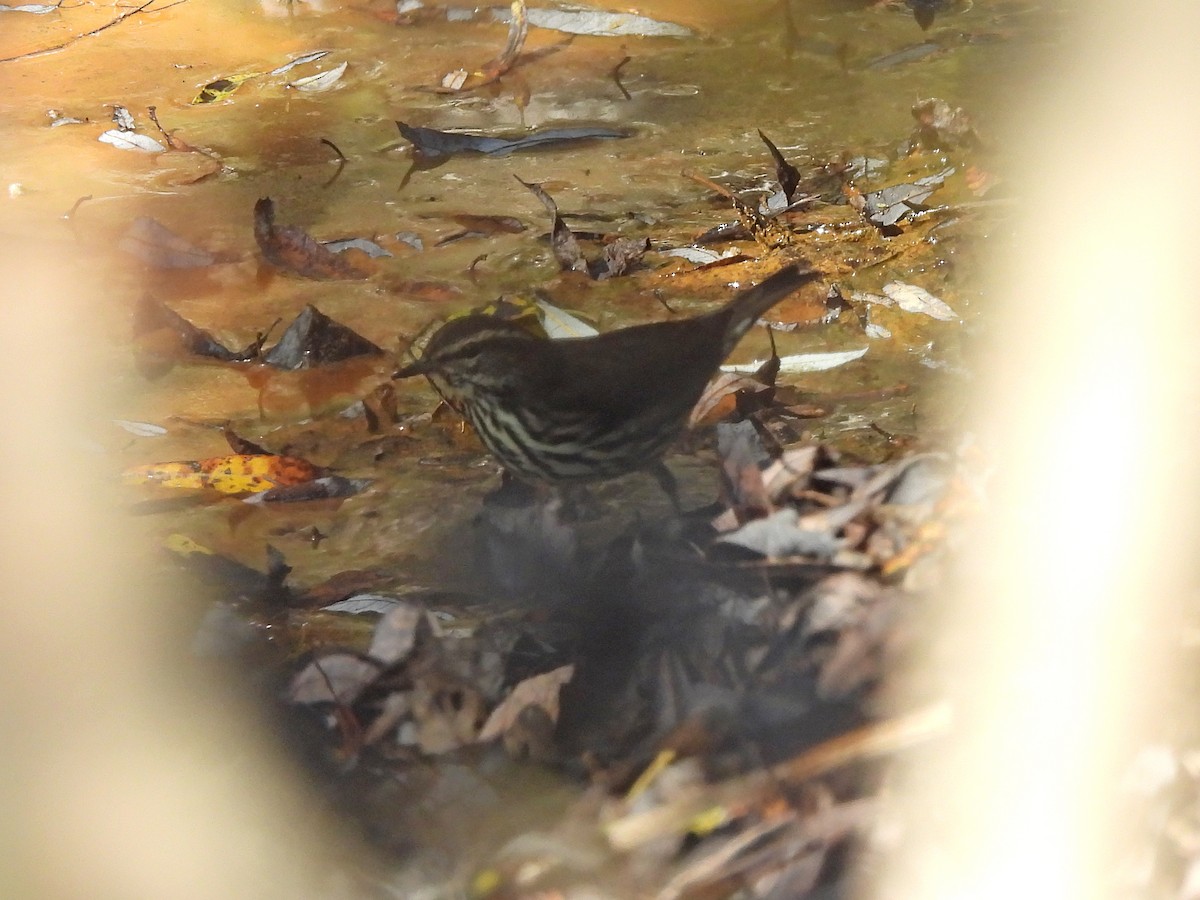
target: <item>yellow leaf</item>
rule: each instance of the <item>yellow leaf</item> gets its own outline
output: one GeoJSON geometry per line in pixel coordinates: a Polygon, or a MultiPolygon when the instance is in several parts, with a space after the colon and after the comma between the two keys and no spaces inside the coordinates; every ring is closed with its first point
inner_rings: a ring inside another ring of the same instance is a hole
{"type": "Polygon", "coordinates": [[[243,454],[211,458],[203,460],[156,463],[126,470],[124,477],[126,484],[153,483],[169,488],[199,490],[210,490],[230,495],[258,493],[280,486],[304,483],[320,476],[322,470],[301,458],[264,454],[243,454]]]}
{"type": "Polygon", "coordinates": [[[182,534],[176,533],[168,536],[163,543],[166,549],[180,556],[207,555],[214,555],[214,551],[197,543],[194,539],[182,534]]]}
{"type": "Polygon", "coordinates": [[[248,73],[220,78],[204,86],[191,102],[194,105],[211,103],[229,97],[243,82],[259,76],[263,73],[248,73]]]}

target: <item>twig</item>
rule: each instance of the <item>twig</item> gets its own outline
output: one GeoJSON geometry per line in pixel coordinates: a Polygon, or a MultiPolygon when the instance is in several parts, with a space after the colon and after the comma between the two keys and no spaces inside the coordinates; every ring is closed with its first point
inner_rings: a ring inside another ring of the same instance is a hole
{"type": "Polygon", "coordinates": [[[632,57],[627,54],[621,61],[617,63],[609,73],[610,77],[619,89],[625,100],[632,100],[632,96],[623,84],[620,78],[620,73],[622,68],[631,61],[632,57]]]}
{"type": "Polygon", "coordinates": [[[347,163],[347,158],[336,144],[326,138],[321,137],[320,142],[332,149],[337,156],[338,160],[338,166],[333,176],[322,185],[323,188],[327,188],[333,184],[341,175],[347,163]]]}
{"type": "Polygon", "coordinates": [[[732,811],[763,802],[777,791],[780,783],[792,785],[818,777],[852,762],[889,755],[941,736],[949,730],[952,718],[952,707],[945,701],[934,703],[910,713],[869,725],[827,741],[773,767],[730,779],[718,784],[697,786],[676,796],[661,806],[630,813],[607,823],[604,832],[611,846],[620,851],[632,850],[658,837],[683,834],[702,815],[711,821],[729,820],[732,811]]]}
{"type": "MultiPolygon", "coordinates": [[[[80,40],[95,35],[119,24],[126,19],[145,11],[158,0],[148,0],[141,5],[125,12],[105,24],[87,32],[74,36],[56,45],[0,59],[0,63],[8,62],[36,57],[49,54],[63,49],[80,40]]],[[[176,1],[153,11],[160,12],[187,1],[185,0],[174,0],[176,1]]]]}

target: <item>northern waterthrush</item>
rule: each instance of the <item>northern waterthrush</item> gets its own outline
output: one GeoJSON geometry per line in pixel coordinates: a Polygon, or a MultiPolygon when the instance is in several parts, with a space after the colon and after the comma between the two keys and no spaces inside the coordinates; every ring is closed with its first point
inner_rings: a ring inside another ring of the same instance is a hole
{"type": "Polygon", "coordinates": [[[674,483],[660,458],[679,433],[713,373],[749,328],[766,310],[818,275],[791,265],[739,294],[721,309],[691,318],[633,326],[590,337],[551,340],[537,336],[517,324],[478,314],[449,321],[432,335],[420,360],[397,371],[393,378],[427,375],[445,399],[465,415],[489,451],[514,475],[522,479],[560,484],[604,479],[651,468],[675,502],[674,483]]]}

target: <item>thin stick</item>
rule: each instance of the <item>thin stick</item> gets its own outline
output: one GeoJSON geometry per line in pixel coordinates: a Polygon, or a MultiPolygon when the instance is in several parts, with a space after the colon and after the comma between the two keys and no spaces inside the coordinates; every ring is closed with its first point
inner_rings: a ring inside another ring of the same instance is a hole
{"type": "MultiPolygon", "coordinates": [[[[59,51],[82,39],[95,35],[119,24],[126,19],[145,11],[158,0],[149,0],[139,6],[123,13],[107,23],[87,32],[75,36],[56,45],[0,59],[1,63],[37,57],[59,51]]],[[[176,1],[153,11],[160,12],[187,1],[185,0],[174,0],[176,1]]]]}

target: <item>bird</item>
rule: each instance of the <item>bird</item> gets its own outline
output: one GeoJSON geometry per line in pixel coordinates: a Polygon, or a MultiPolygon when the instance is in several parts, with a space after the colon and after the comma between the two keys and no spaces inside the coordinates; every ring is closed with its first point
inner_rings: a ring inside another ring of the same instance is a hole
{"type": "Polygon", "coordinates": [[[763,312],[818,276],[815,271],[790,263],[757,285],[743,290],[719,309],[698,316],[632,326],[593,336],[552,340],[534,334],[519,324],[476,313],[445,322],[430,338],[420,358],[392,374],[396,380],[424,374],[444,398],[468,420],[489,452],[513,475],[522,481],[566,485],[604,480],[642,469],[653,473],[678,509],[674,480],[661,457],[685,427],[689,413],[726,356],[763,312]]]}

